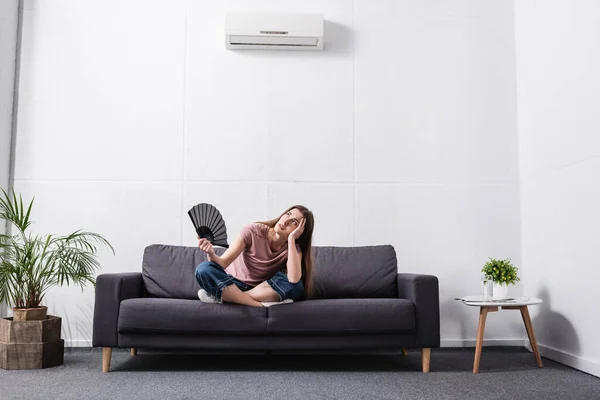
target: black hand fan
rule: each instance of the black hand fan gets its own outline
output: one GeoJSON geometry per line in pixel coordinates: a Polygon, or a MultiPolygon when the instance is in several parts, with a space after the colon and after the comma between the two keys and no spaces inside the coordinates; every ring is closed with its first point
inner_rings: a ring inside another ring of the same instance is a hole
{"type": "Polygon", "coordinates": [[[210,241],[214,245],[228,248],[227,237],[225,222],[220,213],[213,205],[205,203],[200,203],[191,208],[188,212],[197,234],[199,238],[204,238],[210,241]]]}

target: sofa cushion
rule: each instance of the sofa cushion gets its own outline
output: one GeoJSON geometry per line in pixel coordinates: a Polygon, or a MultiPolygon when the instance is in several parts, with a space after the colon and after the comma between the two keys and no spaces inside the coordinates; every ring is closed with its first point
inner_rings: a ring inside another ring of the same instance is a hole
{"type": "Polygon", "coordinates": [[[205,304],[198,300],[159,298],[137,298],[121,301],[117,330],[121,333],[128,332],[143,332],[191,334],[216,334],[223,333],[239,335],[265,334],[267,323],[267,309],[228,304],[205,304]]]}
{"type": "Polygon", "coordinates": [[[309,300],[289,304],[270,306],[268,316],[268,332],[276,334],[303,334],[326,335],[349,334],[384,333],[398,333],[415,331],[415,311],[413,302],[405,299],[326,299],[324,300],[309,300]]]}
{"type": "Polygon", "coordinates": [[[313,287],[313,292],[310,298],[317,299],[348,298],[397,298],[397,265],[395,249],[390,245],[381,245],[379,246],[349,247],[313,247],[314,258],[313,287]]]}
{"type": "MultiPolygon", "coordinates": [[[[200,287],[195,278],[195,271],[197,266],[202,262],[207,260],[206,253],[197,247],[191,247],[155,244],[146,247],[143,257],[142,275],[146,291],[152,296],[187,299],[197,299],[197,293],[200,287]]],[[[223,254],[226,249],[219,247],[214,247],[216,253],[219,255],[223,254]]]]}
{"type": "MultiPolygon", "coordinates": [[[[392,245],[381,245],[379,246],[349,247],[313,247],[314,268],[313,277],[314,290],[311,298],[317,299],[336,298],[397,298],[397,267],[396,254],[392,245]]],[[[201,262],[206,261],[206,253],[196,247],[191,247],[155,244],[146,247],[143,257],[142,273],[145,289],[151,296],[172,298],[195,299],[200,288],[195,278],[195,269],[201,262]]],[[[220,255],[227,249],[215,247],[215,252],[220,255]]]]}

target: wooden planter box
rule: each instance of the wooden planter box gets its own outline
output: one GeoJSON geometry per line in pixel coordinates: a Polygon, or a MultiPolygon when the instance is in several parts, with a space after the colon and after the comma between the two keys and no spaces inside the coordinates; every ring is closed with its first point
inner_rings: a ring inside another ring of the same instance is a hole
{"type": "Polygon", "coordinates": [[[61,329],[61,318],[54,316],[48,315],[45,320],[29,321],[15,321],[11,318],[0,318],[0,367],[7,370],[20,369],[36,369],[62,365],[64,360],[64,340],[60,339],[61,329]]]}

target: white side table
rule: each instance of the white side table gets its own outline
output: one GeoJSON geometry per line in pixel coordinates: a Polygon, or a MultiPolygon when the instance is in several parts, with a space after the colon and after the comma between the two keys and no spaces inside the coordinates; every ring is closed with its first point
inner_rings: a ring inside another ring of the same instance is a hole
{"type": "Polygon", "coordinates": [[[539,369],[543,367],[542,361],[539,353],[528,309],[528,306],[540,304],[543,302],[541,299],[531,298],[524,300],[517,298],[513,300],[507,300],[501,301],[497,300],[487,301],[480,301],[483,299],[479,296],[468,296],[461,299],[466,306],[475,306],[480,307],[480,315],[477,336],[475,357],[473,367],[473,373],[478,373],[481,356],[486,317],[489,312],[495,312],[500,309],[507,310],[520,310],[529,339],[539,369]]]}

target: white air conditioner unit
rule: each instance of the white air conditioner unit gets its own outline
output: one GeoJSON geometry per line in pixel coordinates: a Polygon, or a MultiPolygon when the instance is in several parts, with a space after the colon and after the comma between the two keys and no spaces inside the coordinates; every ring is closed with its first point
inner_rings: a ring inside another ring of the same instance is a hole
{"type": "Polygon", "coordinates": [[[323,50],[324,18],[322,14],[261,14],[239,13],[228,13],[226,17],[226,43],[227,49],[246,49],[291,50],[323,50]]]}

